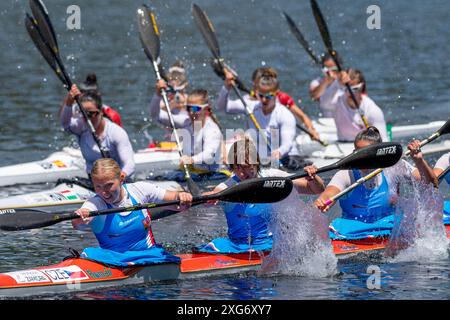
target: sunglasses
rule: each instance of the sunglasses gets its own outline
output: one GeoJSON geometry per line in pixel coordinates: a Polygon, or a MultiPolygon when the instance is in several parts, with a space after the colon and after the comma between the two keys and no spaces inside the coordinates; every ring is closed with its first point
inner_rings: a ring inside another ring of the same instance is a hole
{"type": "Polygon", "coordinates": [[[180,92],[184,92],[184,89],[174,89],[173,87],[169,87],[166,89],[166,93],[169,94],[176,94],[180,92]]]}
{"type": "Polygon", "coordinates": [[[327,66],[323,67],[322,71],[325,73],[335,71],[339,71],[338,67],[337,66],[331,67],[325,67],[327,66]]]}
{"type": "Polygon", "coordinates": [[[277,94],[273,92],[271,92],[266,94],[258,93],[257,92],[257,96],[261,99],[264,99],[271,100],[276,97],[277,94]]]}
{"type": "Polygon", "coordinates": [[[86,114],[88,117],[88,118],[92,118],[96,116],[101,112],[97,111],[87,111],[86,114]]]}
{"type": "Polygon", "coordinates": [[[197,113],[199,112],[204,108],[209,106],[209,104],[204,104],[200,105],[188,105],[186,106],[188,111],[190,112],[197,113]]]}
{"type": "Polygon", "coordinates": [[[166,91],[169,94],[175,94],[179,92],[184,92],[186,85],[179,86],[175,87],[170,85],[168,85],[166,91]]]}
{"type": "MultiPolygon", "coordinates": [[[[357,93],[361,93],[363,90],[363,83],[360,83],[360,84],[353,86],[350,87],[353,92],[357,93]]],[[[347,86],[346,88],[346,92],[349,92],[349,90],[347,86]]]]}

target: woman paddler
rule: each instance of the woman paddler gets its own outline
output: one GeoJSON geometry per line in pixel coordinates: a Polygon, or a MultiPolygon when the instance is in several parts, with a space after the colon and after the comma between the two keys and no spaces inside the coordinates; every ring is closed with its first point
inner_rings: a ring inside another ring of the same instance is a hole
{"type": "MultiPolygon", "coordinates": [[[[432,183],[436,185],[436,178],[432,169],[424,159],[420,147],[420,143],[417,139],[408,144],[411,158],[418,170],[414,172],[414,167],[404,160],[392,167],[386,169],[372,179],[357,187],[348,194],[342,197],[339,201],[343,216],[334,220],[330,226],[330,238],[335,239],[357,239],[378,236],[386,236],[390,234],[394,221],[395,204],[397,197],[397,191],[399,178],[409,178],[413,177],[426,183],[432,183]]],[[[323,212],[328,211],[333,204],[327,206],[326,201],[348,187],[363,176],[369,174],[372,170],[342,170],[335,174],[324,191],[315,202],[316,207],[323,212]]],[[[356,150],[382,141],[380,133],[376,127],[370,127],[357,134],[354,143],[356,150]]]]}
{"type": "Polygon", "coordinates": [[[73,113],[73,106],[75,101],[75,97],[79,96],[81,104],[93,126],[102,148],[110,157],[119,163],[121,169],[125,175],[125,179],[131,181],[133,175],[135,171],[134,152],[127,133],[123,128],[104,117],[102,106],[103,106],[101,97],[96,91],[86,91],[83,95],[76,85],[73,85],[63,103],[62,109],[60,112],[60,120],[65,131],[75,135],[78,139],[78,143],[86,163],[86,170],[88,175],[90,175],[93,164],[96,160],[102,158],[101,152],[93,137],[92,133],[84,118],[79,115],[73,113]]]}
{"type": "Polygon", "coordinates": [[[83,230],[89,227],[96,237],[100,246],[93,248],[87,248],[82,252],[81,257],[117,266],[124,266],[171,262],[178,262],[180,259],[165,251],[160,245],[156,244],[151,225],[151,213],[147,210],[142,210],[89,217],[89,212],[120,207],[127,207],[143,203],[159,203],[163,201],[179,200],[181,205],[188,205],[193,201],[190,193],[165,190],[148,182],[140,182],[125,184],[125,175],[117,163],[112,159],[99,159],[94,163],[91,173],[91,177],[96,195],[87,201],[76,212],[81,218],[72,221],[74,228],[83,230]]]}
{"type": "MultiPolygon", "coordinates": [[[[262,131],[256,133],[264,135],[259,140],[267,141],[269,147],[263,147],[267,150],[258,150],[259,155],[265,159],[268,158],[279,160],[286,169],[297,170],[303,167],[303,161],[299,161],[299,156],[297,148],[295,144],[296,132],[296,121],[294,116],[286,107],[282,105],[277,97],[279,90],[279,82],[276,74],[272,68],[266,68],[256,80],[254,94],[257,100],[256,102],[248,103],[247,106],[253,114],[262,131]]],[[[229,101],[227,92],[233,83],[234,79],[227,76],[225,87],[221,92],[219,96],[217,106],[223,105],[227,113],[235,114],[237,113],[246,114],[247,110],[243,104],[229,101]]],[[[247,129],[257,129],[254,123],[249,117],[247,120],[247,129]]],[[[258,146],[263,146],[263,143],[259,142],[258,146]]],[[[246,102],[252,99],[248,96],[246,102]]]]}
{"type": "Polygon", "coordinates": [[[361,110],[369,125],[377,128],[383,141],[389,141],[384,114],[380,107],[367,95],[367,87],[365,78],[362,72],[356,69],[349,69],[340,73],[339,78],[340,84],[345,90],[345,94],[339,96],[333,110],[333,117],[335,121],[337,132],[338,141],[348,142],[353,141],[358,133],[362,130],[366,128],[358,109],[361,110]],[[349,85],[355,97],[357,104],[353,100],[349,91],[345,85],[349,85]]]}
{"type": "Polygon", "coordinates": [[[222,134],[218,122],[213,113],[207,90],[201,89],[196,89],[189,93],[187,99],[186,108],[189,115],[189,124],[184,128],[188,130],[191,139],[190,146],[186,143],[183,146],[184,155],[180,158],[180,165],[184,163],[192,168],[193,172],[199,174],[219,171],[221,167],[222,134]]]}
{"type": "MultiPolygon", "coordinates": [[[[310,84],[310,95],[313,101],[319,101],[319,106],[322,116],[332,118],[338,98],[345,93],[345,89],[339,81],[339,73],[338,68],[332,56],[328,52],[321,58],[323,77],[315,78],[310,84]]],[[[339,55],[337,53],[335,57],[342,66],[342,61],[339,55]]]]}
{"type": "MultiPolygon", "coordinates": [[[[101,96],[101,92],[100,92],[96,74],[95,73],[91,73],[87,75],[87,76],[85,81],[81,83],[79,88],[81,93],[85,93],[89,91],[93,91],[101,96]]],[[[110,106],[103,103],[102,107],[102,111],[105,117],[106,117],[113,122],[122,127],[122,122],[121,117],[118,111],[110,106]]],[[[74,112],[78,112],[77,106],[74,106],[74,112]]]]}
{"type": "MultiPolygon", "coordinates": [[[[224,203],[223,205],[228,227],[228,238],[216,238],[207,244],[198,246],[196,249],[201,252],[216,253],[244,253],[258,251],[270,251],[272,248],[272,235],[269,225],[271,216],[274,209],[273,204],[250,204],[224,203]]],[[[216,193],[232,186],[242,181],[258,177],[280,177],[289,175],[285,172],[277,169],[270,168],[266,169],[260,169],[260,162],[255,145],[249,137],[244,137],[233,143],[228,154],[228,163],[234,173],[228,180],[220,184],[211,192],[205,193],[204,195],[216,193]]],[[[294,181],[294,185],[298,193],[309,194],[317,194],[323,191],[324,185],[320,177],[315,174],[317,169],[313,166],[303,168],[309,174],[309,178],[298,179],[294,181]]]]}
{"type": "MultiPolygon", "coordinates": [[[[292,97],[287,93],[277,89],[276,96],[279,103],[287,108],[296,118],[300,120],[310,132],[313,140],[320,140],[320,136],[315,129],[311,120],[305,112],[297,105],[292,97]]],[[[224,86],[222,87],[217,100],[217,108],[220,110],[232,110],[243,106],[240,99],[234,100],[229,100],[229,94],[232,88],[232,85],[235,85],[235,76],[232,72],[225,68],[224,69],[223,76],[225,80],[224,86]]],[[[271,73],[278,80],[278,73],[274,68],[268,67],[260,67],[255,70],[252,75],[252,79],[253,89],[250,93],[243,96],[244,100],[251,110],[259,101],[255,93],[260,79],[263,74],[271,73]]]]}
{"type": "Polygon", "coordinates": [[[155,93],[150,104],[150,112],[151,118],[165,126],[165,132],[164,139],[170,140],[173,130],[167,110],[161,94],[162,88],[166,91],[170,109],[174,120],[175,128],[182,128],[187,127],[190,123],[189,113],[187,112],[186,107],[188,81],[186,71],[183,64],[179,61],[176,61],[169,69],[167,75],[167,83],[164,79],[157,81],[155,93]]]}

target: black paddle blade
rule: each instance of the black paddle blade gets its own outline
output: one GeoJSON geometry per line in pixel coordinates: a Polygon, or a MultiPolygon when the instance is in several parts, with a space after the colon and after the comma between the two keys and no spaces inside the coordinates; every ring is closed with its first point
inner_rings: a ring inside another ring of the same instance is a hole
{"type": "Polygon", "coordinates": [[[199,29],[204,39],[212,53],[215,59],[220,59],[221,56],[219,44],[217,38],[215,34],[215,30],[210,20],[204,11],[197,5],[193,3],[192,8],[192,13],[197,26],[199,29]]]}
{"type": "Polygon", "coordinates": [[[34,17],[44,40],[50,47],[53,52],[57,55],[59,55],[59,50],[56,35],[48,14],[48,12],[44,4],[41,0],[29,0],[29,4],[34,17]]]}
{"type": "Polygon", "coordinates": [[[43,39],[35,21],[29,14],[26,14],[25,23],[26,28],[29,35],[36,47],[47,62],[54,71],[63,84],[67,85],[64,78],[62,71],[59,67],[52,51],[46,44],[43,39]]]}
{"type": "Polygon", "coordinates": [[[9,231],[16,231],[32,229],[50,226],[57,223],[61,221],[59,215],[45,212],[44,211],[28,209],[0,209],[0,230],[9,231]]]}
{"type": "Polygon", "coordinates": [[[438,131],[439,135],[442,135],[450,133],[450,118],[438,131]]]}
{"type": "Polygon", "coordinates": [[[390,167],[397,163],[402,158],[403,150],[400,143],[384,142],[382,143],[374,144],[358,150],[336,163],[335,166],[342,170],[343,169],[374,169],[390,167]]]}
{"type": "Polygon", "coordinates": [[[320,9],[316,0],[311,0],[311,5],[314,17],[319,29],[321,35],[323,40],[326,47],[330,52],[333,51],[333,47],[329,31],[327,25],[320,9]]]}
{"type": "Polygon", "coordinates": [[[214,197],[219,200],[228,202],[243,203],[271,203],[280,201],[289,196],[293,188],[293,184],[291,180],[287,178],[275,177],[270,178],[259,178],[242,181],[236,185],[221,192],[214,197]]]}
{"type": "Polygon", "coordinates": [[[283,14],[293,35],[295,36],[298,41],[306,51],[311,58],[314,62],[316,64],[320,65],[321,63],[314,52],[313,52],[312,48],[307,41],[293,20],[287,13],[283,12],[283,14]]]}
{"type": "Polygon", "coordinates": [[[186,177],[186,181],[187,183],[188,189],[193,196],[196,197],[200,196],[201,195],[201,191],[197,184],[193,181],[191,177],[186,177]]]}
{"type": "Polygon", "coordinates": [[[139,31],[140,40],[145,52],[147,56],[151,61],[155,61],[159,64],[160,46],[159,30],[157,26],[155,17],[151,10],[145,5],[142,5],[137,11],[137,15],[139,31]]]}

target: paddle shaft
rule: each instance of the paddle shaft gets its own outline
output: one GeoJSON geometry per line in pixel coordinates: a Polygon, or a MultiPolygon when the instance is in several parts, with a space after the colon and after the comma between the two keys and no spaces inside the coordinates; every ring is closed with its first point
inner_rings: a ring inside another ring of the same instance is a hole
{"type": "MultiPolygon", "coordinates": [[[[337,68],[340,73],[343,69],[336,56],[336,52],[333,48],[331,38],[328,27],[320,9],[316,0],[311,0],[311,5],[316,23],[318,26],[322,39],[327,50],[330,55],[335,63],[337,68]]],[[[363,112],[360,108],[355,96],[349,84],[347,82],[346,87],[349,92],[352,99],[359,113],[366,128],[368,128],[369,124],[363,112]]]]}
{"type": "MultiPolygon", "coordinates": [[[[169,118],[172,127],[176,142],[177,146],[177,148],[180,158],[183,156],[180,140],[178,135],[173,117],[170,107],[170,106],[165,89],[161,89],[160,93],[161,93],[169,118]]],[[[157,62],[154,60],[152,60],[152,64],[156,77],[158,81],[162,80],[162,78],[158,68],[157,62]]],[[[186,164],[183,163],[183,167],[185,172],[185,176],[187,179],[191,179],[191,177],[188,169],[186,164]]]]}
{"type": "MultiPolygon", "coordinates": [[[[350,83],[346,83],[345,85],[347,89],[350,94],[352,100],[357,108],[357,109],[366,128],[368,128],[370,126],[363,112],[360,107],[360,102],[359,104],[354,93],[349,84],[350,83]]],[[[342,72],[343,69],[339,62],[335,56],[335,51],[333,50],[331,51],[329,51],[329,52],[333,59],[337,67],[339,72],[342,72]]]]}
{"type": "MultiPolygon", "coordinates": [[[[190,205],[196,205],[210,200],[214,200],[238,203],[274,203],[282,200],[291,194],[293,188],[293,184],[291,180],[283,177],[269,177],[267,178],[261,178],[249,179],[241,182],[217,193],[201,196],[194,196],[190,205]]],[[[63,221],[82,218],[78,214],[71,212],[52,213],[31,209],[0,209],[0,230],[11,231],[16,231],[40,228],[50,226],[63,221]]],[[[108,209],[89,212],[88,217],[94,217],[100,215],[111,214],[146,209],[153,209],[168,206],[181,205],[180,200],[174,200],[157,204],[153,203],[138,204],[133,206],[108,209]]],[[[167,214],[161,213],[162,217],[167,214]]]]}
{"type": "MultiPolygon", "coordinates": [[[[103,215],[125,212],[129,212],[138,210],[149,209],[153,209],[162,207],[180,205],[180,200],[172,200],[174,201],[169,201],[161,203],[153,203],[139,204],[134,206],[126,207],[121,207],[109,209],[93,211],[89,212],[89,217],[93,217],[103,215]]],[[[217,195],[213,193],[213,195],[194,197],[192,203],[192,205],[200,204],[208,201],[209,200],[217,199],[217,195]]],[[[76,219],[80,218],[80,216],[73,212],[68,213],[64,213],[58,216],[57,221],[59,222],[76,219]]]]}
{"type": "MultiPolygon", "coordinates": [[[[206,14],[198,5],[194,4],[193,7],[193,12],[194,18],[201,33],[214,58],[218,61],[219,67],[223,70],[225,69],[224,60],[220,54],[220,50],[219,43],[216,36],[212,23],[206,14]]],[[[243,105],[247,113],[257,130],[260,131],[262,130],[260,125],[252,112],[246,103],[236,86],[232,83],[231,85],[236,95],[243,105]]],[[[268,148],[271,153],[272,150],[268,140],[264,133],[262,135],[263,139],[268,148]]]]}

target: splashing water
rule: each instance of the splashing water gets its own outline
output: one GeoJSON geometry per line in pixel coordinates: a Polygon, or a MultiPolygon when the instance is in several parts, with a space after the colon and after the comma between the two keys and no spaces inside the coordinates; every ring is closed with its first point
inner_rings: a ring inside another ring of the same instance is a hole
{"type": "Polygon", "coordinates": [[[446,231],[443,222],[443,207],[444,199],[432,185],[426,185],[422,182],[414,181],[410,182],[400,178],[402,187],[406,187],[398,201],[395,217],[395,222],[390,241],[386,250],[386,254],[392,262],[417,261],[430,261],[448,258],[448,254],[449,240],[446,235],[446,231]]]}
{"type": "Polygon", "coordinates": [[[273,247],[270,255],[263,259],[261,270],[261,274],[279,274],[299,276],[322,277],[326,277],[336,274],[337,270],[337,259],[333,252],[331,242],[328,235],[328,220],[324,215],[314,208],[313,203],[306,203],[299,199],[297,192],[295,190],[287,199],[275,205],[272,222],[273,238],[273,247]]]}

